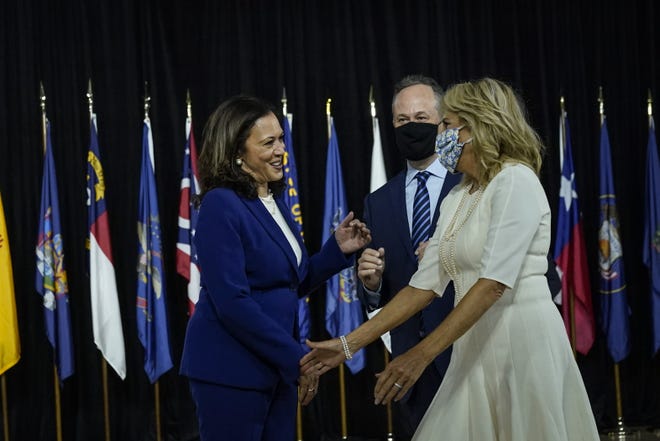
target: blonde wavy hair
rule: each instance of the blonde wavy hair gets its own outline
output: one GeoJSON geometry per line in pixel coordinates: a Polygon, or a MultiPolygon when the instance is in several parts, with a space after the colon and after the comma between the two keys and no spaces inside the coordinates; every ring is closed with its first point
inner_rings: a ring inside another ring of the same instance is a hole
{"type": "MultiPolygon", "coordinates": [[[[527,121],[525,108],[521,100],[511,87],[501,81],[490,78],[484,78],[479,80],[456,84],[447,90],[442,99],[442,111],[455,113],[464,124],[470,128],[473,140],[471,144],[476,158],[479,164],[479,175],[476,180],[478,185],[486,185],[500,172],[505,162],[516,162],[526,165],[539,174],[542,163],[542,153],[544,149],[541,139],[527,121]]],[[[474,179],[466,175],[465,179],[468,184],[474,179]]]]}

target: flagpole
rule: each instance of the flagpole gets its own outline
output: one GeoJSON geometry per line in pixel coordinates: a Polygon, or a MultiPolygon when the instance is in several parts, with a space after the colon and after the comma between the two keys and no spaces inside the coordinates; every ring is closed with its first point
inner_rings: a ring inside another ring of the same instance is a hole
{"type": "MultiPolygon", "coordinates": [[[[159,379],[157,379],[154,383],[154,403],[155,409],[156,441],[162,441],[161,426],[160,403],[159,379]]],[[[148,82],[145,80],[144,110],[144,116],[145,120],[149,120],[150,100],[151,100],[150,96],[148,92],[148,82]]]]}
{"type": "MultiPolygon", "coordinates": [[[[346,401],[345,386],[345,368],[344,363],[339,365],[340,410],[341,424],[341,435],[344,440],[348,438],[347,423],[346,401]]],[[[326,102],[327,127],[328,131],[328,139],[331,139],[331,126],[332,122],[331,107],[331,98],[328,98],[326,102]]]]}
{"type": "Polygon", "coordinates": [[[6,381],[5,374],[0,375],[2,384],[1,387],[2,400],[3,414],[3,424],[4,440],[9,441],[9,425],[7,407],[7,400],[6,381]]]}
{"type": "MultiPolygon", "coordinates": [[[[57,441],[62,441],[61,409],[60,402],[59,379],[56,362],[54,360],[53,365],[54,387],[55,410],[56,424],[56,437],[57,441]]],[[[42,81],[40,83],[40,105],[42,113],[42,136],[44,157],[47,149],[47,128],[46,105],[46,96],[42,81]]]]}
{"type": "MultiPolygon", "coordinates": [[[[392,415],[391,402],[388,402],[386,406],[386,419],[387,441],[394,441],[393,424],[392,415]]],[[[370,85],[369,94],[370,113],[372,118],[372,129],[376,130],[375,129],[376,119],[377,116],[375,102],[373,95],[373,85],[370,85]]],[[[383,343],[383,348],[384,364],[386,368],[389,363],[390,355],[385,345],[383,343]]],[[[373,176],[370,177],[373,183],[373,176]]],[[[372,175],[374,171],[372,166],[372,175]]],[[[372,191],[374,189],[369,189],[372,191]]],[[[372,162],[373,164],[373,157],[372,162]]]]}
{"type": "MultiPolygon", "coordinates": [[[[615,436],[619,440],[625,440],[627,435],[633,434],[627,430],[624,422],[622,404],[620,374],[619,363],[614,362],[613,367],[614,374],[615,392],[617,419],[617,426],[615,431],[608,433],[611,437],[615,436]]],[[[598,98],[600,126],[604,125],[605,119],[604,102],[602,86],[599,86],[598,94],[598,98]]]]}
{"type": "MultiPolygon", "coordinates": [[[[576,344],[577,339],[575,327],[575,293],[573,288],[569,287],[567,295],[569,314],[570,331],[569,335],[571,347],[575,358],[577,357],[576,344]]],[[[565,111],[565,100],[563,96],[560,97],[561,121],[561,136],[560,140],[566,140],[565,111]]],[[[560,152],[562,157],[564,152],[560,152]]],[[[564,149],[565,142],[562,147],[564,149]]],[[[563,167],[563,160],[562,165],[563,167]]]]}
{"type": "MultiPolygon", "coordinates": [[[[297,404],[296,423],[296,441],[303,441],[302,411],[302,407],[299,400],[297,404]]],[[[284,86],[283,88],[281,102],[282,106],[282,110],[283,118],[288,118],[287,108],[287,104],[286,91],[284,86]]],[[[289,146],[285,146],[288,148],[289,146]]]]}
{"type": "MultiPolygon", "coordinates": [[[[104,421],[104,433],[106,441],[110,441],[111,437],[109,412],[109,408],[107,363],[101,352],[100,355],[101,361],[102,379],[103,399],[104,421]]],[[[88,81],[88,87],[86,95],[88,100],[88,106],[90,121],[90,130],[92,130],[91,125],[93,122],[94,113],[93,104],[93,95],[91,77],[88,81]]]]}

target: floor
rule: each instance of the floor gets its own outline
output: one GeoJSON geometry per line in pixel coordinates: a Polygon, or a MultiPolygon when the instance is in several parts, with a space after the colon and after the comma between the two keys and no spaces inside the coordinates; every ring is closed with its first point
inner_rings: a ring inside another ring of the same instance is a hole
{"type": "Polygon", "coordinates": [[[622,436],[617,436],[619,435],[614,433],[606,434],[601,434],[601,441],[660,441],[660,428],[653,431],[645,428],[628,428],[627,433],[622,436]]]}

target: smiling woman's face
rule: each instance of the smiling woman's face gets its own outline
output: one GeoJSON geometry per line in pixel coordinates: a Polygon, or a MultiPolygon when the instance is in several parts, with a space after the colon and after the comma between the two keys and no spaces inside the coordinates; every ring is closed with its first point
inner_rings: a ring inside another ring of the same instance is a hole
{"type": "Polygon", "coordinates": [[[260,195],[265,196],[262,192],[262,189],[267,192],[267,183],[280,180],[283,176],[283,162],[285,147],[283,141],[284,133],[277,118],[273,113],[269,113],[256,121],[250,132],[250,134],[245,143],[244,153],[241,157],[242,161],[242,169],[251,175],[257,181],[260,195]]]}

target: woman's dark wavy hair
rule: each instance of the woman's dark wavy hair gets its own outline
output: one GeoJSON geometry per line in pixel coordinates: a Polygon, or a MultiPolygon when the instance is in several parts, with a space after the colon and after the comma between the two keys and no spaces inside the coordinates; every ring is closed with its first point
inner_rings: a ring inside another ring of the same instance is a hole
{"type": "MultiPolygon", "coordinates": [[[[249,136],[252,128],[257,120],[271,113],[277,115],[275,107],[260,98],[243,95],[238,95],[230,98],[220,104],[207,121],[203,131],[203,144],[198,163],[201,191],[199,202],[209,190],[219,187],[230,188],[243,197],[252,198],[257,198],[257,183],[251,175],[241,169],[235,160],[245,153],[245,143],[249,136]]],[[[281,194],[285,187],[285,181],[282,179],[277,181],[268,183],[269,189],[276,195],[281,194]]]]}

